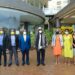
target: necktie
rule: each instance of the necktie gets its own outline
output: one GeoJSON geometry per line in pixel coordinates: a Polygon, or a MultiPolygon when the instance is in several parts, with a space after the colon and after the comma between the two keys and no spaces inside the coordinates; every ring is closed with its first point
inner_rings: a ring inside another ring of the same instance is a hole
{"type": "Polygon", "coordinates": [[[41,38],[41,47],[42,45],[42,34],[40,34],[41,38]]]}

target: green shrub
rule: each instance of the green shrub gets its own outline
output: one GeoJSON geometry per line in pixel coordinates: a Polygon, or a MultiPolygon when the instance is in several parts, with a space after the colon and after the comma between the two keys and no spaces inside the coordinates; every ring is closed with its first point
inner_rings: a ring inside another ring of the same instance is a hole
{"type": "MultiPolygon", "coordinates": [[[[48,43],[49,45],[51,42],[53,31],[53,29],[48,30],[47,28],[44,32],[48,43]]],[[[34,47],[35,41],[35,33],[32,33],[31,36],[31,46],[34,47]]]]}
{"type": "Polygon", "coordinates": [[[53,29],[49,29],[51,30],[45,30],[45,33],[48,44],[52,43],[51,42],[53,31],[53,29]]]}
{"type": "Polygon", "coordinates": [[[31,35],[31,47],[34,47],[35,41],[35,34],[33,32],[31,35]]]}

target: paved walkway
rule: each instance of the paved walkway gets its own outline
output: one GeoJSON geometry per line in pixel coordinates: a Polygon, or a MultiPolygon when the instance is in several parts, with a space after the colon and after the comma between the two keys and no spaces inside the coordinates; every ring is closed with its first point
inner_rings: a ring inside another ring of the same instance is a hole
{"type": "Polygon", "coordinates": [[[21,64],[21,54],[19,51],[19,58],[20,66],[18,67],[14,64],[14,60],[13,62],[13,65],[10,67],[6,66],[8,67],[4,67],[2,66],[4,65],[0,66],[0,75],[75,75],[75,65],[65,65],[61,63],[62,64],[56,65],[54,63],[54,58],[52,54],[52,49],[51,51],[49,46],[46,50],[46,66],[42,66],[42,65],[38,67],[36,65],[36,51],[34,50],[30,51],[30,64],[28,67],[27,65],[23,66],[21,64]]]}

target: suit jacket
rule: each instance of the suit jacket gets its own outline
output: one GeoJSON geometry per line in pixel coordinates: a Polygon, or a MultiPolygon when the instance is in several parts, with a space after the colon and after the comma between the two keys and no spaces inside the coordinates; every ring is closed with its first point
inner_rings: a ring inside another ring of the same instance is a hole
{"type": "Polygon", "coordinates": [[[16,35],[16,49],[20,48],[19,47],[19,35],[16,35]]]}
{"type": "Polygon", "coordinates": [[[8,37],[5,33],[4,35],[3,40],[3,49],[8,49],[8,37]]]}
{"type": "Polygon", "coordinates": [[[3,44],[2,46],[4,50],[7,48],[7,43],[8,45],[7,38],[6,34],[3,34],[3,42],[2,40],[3,44]]]}
{"type": "Polygon", "coordinates": [[[24,41],[24,39],[23,35],[20,35],[19,38],[19,47],[23,53],[25,51],[29,51],[29,50],[31,47],[31,43],[30,36],[28,34],[26,37],[26,41],[24,41]]]}
{"type": "MultiPolygon", "coordinates": [[[[43,49],[45,49],[47,45],[47,41],[45,36],[43,32],[42,34],[42,45],[43,49]]],[[[38,49],[39,43],[39,32],[36,36],[35,42],[35,46],[38,51],[39,47],[38,49]]]]}
{"type": "MultiPolygon", "coordinates": [[[[10,51],[12,47],[11,42],[11,35],[8,35],[7,37],[8,45],[9,46],[7,46],[10,51]]],[[[15,36],[15,45],[16,43],[16,34],[15,36]]],[[[15,46],[16,48],[16,45],[15,46]]]]}
{"type": "Polygon", "coordinates": [[[9,49],[8,48],[8,38],[6,34],[3,34],[3,46],[2,44],[3,50],[9,49]]]}

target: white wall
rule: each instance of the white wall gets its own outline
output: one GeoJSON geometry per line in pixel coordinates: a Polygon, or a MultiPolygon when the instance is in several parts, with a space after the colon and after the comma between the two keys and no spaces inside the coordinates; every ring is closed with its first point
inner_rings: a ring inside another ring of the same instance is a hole
{"type": "Polygon", "coordinates": [[[61,10],[68,4],[68,0],[49,0],[48,3],[48,8],[45,8],[44,12],[46,13],[44,14],[50,14],[48,15],[52,14],[55,14],[61,10]],[[60,5],[57,5],[57,2],[58,2],[61,1],[61,3],[58,3],[60,5]],[[61,7],[61,8],[60,9],[60,7],[61,7]]]}

